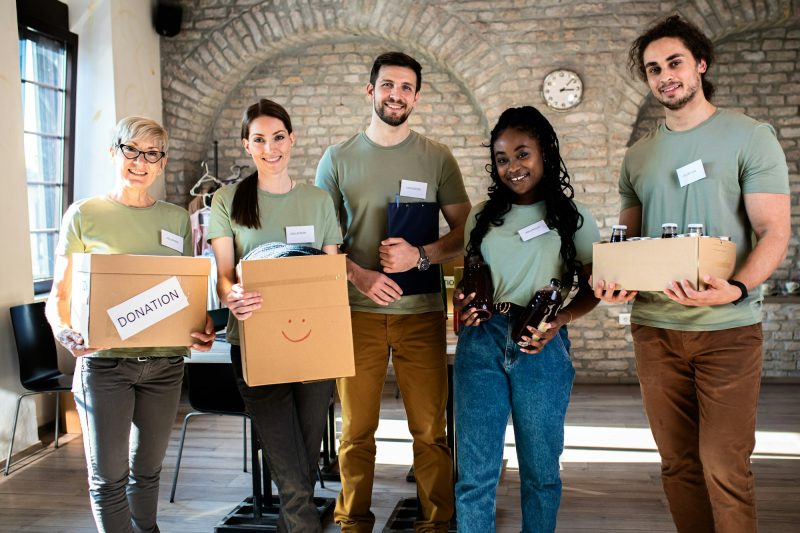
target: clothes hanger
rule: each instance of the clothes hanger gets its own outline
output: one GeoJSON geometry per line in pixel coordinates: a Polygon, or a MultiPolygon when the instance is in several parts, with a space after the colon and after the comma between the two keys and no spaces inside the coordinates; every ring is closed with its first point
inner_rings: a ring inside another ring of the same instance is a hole
{"type": "Polygon", "coordinates": [[[211,182],[213,190],[220,187],[224,184],[217,178],[210,173],[207,162],[203,161],[201,165],[204,169],[204,174],[198,180],[190,190],[190,194],[193,196],[203,196],[209,192],[208,190],[204,191],[201,191],[200,187],[211,182]]]}
{"type": "Polygon", "coordinates": [[[248,167],[235,164],[230,167],[231,173],[229,177],[222,179],[223,183],[227,184],[236,183],[242,179],[241,175],[243,170],[248,167]]]}

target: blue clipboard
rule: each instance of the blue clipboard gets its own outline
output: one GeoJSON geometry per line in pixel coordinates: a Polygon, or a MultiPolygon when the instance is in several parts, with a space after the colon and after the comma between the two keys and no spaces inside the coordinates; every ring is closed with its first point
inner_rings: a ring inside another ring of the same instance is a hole
{"type": "MultiPolygon", "coordinates": [[[[388,237],[401,237],[414,246],[420,246],[432,243],[439,239],[439,205],[435,202],[421,202],[405,203],[389,202],[388,207],[388,237]]],[[[433,263],[427,271],[420,271],[415,267],[408,271],[400,273],[386,273],[386,275],[397,283],[403,291],[403,295],[410,295],[436,293],[441,293],[441,279],[440,266],[433,263]]]]}

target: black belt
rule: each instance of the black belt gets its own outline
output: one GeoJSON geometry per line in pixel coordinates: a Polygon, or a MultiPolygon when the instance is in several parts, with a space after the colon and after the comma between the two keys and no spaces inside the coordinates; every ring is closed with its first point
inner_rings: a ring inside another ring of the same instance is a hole
{"type": "Polygon", "coordinates": [[[498,302],[493,304],[494,312],[504,315],[517,315],[524,310],[524,307],[518,305],[510,302],[498,302]]]}

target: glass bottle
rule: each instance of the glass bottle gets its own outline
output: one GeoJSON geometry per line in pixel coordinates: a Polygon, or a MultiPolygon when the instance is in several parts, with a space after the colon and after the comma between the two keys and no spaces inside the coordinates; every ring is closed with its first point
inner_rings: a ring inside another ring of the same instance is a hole
{"type": "Polygon", "coordinates": [[[704,236],[704,225],[700,223],[691,223],[687,225],[688,229],[688,235],[693,236],[704,236]]]}
{"type": "Polygon", "coordinates": [[[546,331],[543,325],[553,321],[563,302],[561,295],[561,284],[560,280],[553,278],[548,285],[536,291],[515,325],[512,334],[513,340],[522,347],[529,345],[520,337],[525,336],[538,341],[546,331]],[[526,326],[533,326],[536,330],[530,333],[526,326]]]}
{"type": "Polygon", "coordinates": [[[677,229],[678,225],[675,223],[663,223],[662,226],[662,232],[661,239],[671,238],[675,238],[677,235],[677,229]]]}
{"type": "Polygon", "coordinates": [[[612,232],[610,240],[611,243],[626,241],[627,239],[626,235],[627,231],[627,225],[612,225],[612,232]]]}
{"type": "Polygon", "coordinates": [[[493,309],[493,297],[494,289],[489,266],[483,260],[479,255],[472,255],[467,258],[464,270],[462,290],[465,296],[474,292],[475,296],[472,301],[467,306],[473,308],[477,311],[477,318],[483,321],[491,318],[493,309]]]}

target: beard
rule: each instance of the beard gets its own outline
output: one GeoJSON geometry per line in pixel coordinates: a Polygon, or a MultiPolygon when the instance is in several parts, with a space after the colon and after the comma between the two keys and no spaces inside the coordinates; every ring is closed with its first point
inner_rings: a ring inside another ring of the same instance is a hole
{"type": "Polygon", "coordinates": [[[374,108],[376,113],[381,120],[388,125],[396,127],[406,122],[412,111],[410,110],[398,116],[388,114],[382,102],[375,101],[374,108]]]}
{"type": "Polygon", "coordinates": [[[681,98],[677,100],[669,100],[660,96],[660,93],[656,93],[656,98],[660,104],[670,110],[679,110],[686,106],[689,102],[693,100],[697,94],[699,86],[702,82],[699,76],[695,84],[686,87],[686,94],[681,98]]]}

